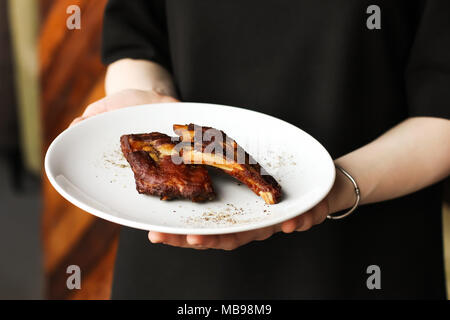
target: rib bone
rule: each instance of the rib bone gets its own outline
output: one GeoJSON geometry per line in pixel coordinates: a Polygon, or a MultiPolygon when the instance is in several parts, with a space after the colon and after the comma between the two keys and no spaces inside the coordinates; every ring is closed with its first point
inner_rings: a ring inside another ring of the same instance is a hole
{"type": "Polygon", "coordinates": [[[259,163],[258,163],[241,147],[234,140],[229,137],[222,131],[208,127],[203,127],[192,124],[186,125],[179,125],[175,124],[173,127],[174,132],[181,137],[183,144],[180,155],[185,163],[202,164],[216,167],[240,181],[249,187],[253,192],[262,197],[267,204],[277,204],[281,199],[281,187],[273,177],[266,173],[259,163]]]}

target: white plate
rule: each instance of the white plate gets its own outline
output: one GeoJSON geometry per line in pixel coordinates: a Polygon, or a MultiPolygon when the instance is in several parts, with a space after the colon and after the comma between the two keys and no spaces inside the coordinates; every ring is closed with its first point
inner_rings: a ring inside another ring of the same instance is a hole
{"type": "Polygon", "coordinates": [[[70,202],[84,210],[101,218],[123,225],[140,229],[179,234],[220,234],[244,231],[276,224],[305,212],[322,200],[332,187],[335,177],[334,164],[329,154],[320,143],[300,129],[286,122],[264,114],[240,108],[202,103],[172,103],[137,106],[102,114],[86,120],[64,131],[53,142],[46,153],[45,168],[48,178],[57,191],[70,202]],[[119,137],[124,134],[143,133],[157,131],[173,136],[172,127],[173,123],[182,124],[193,123],[223,130],[255,158],[282,186],[283,200],[277,205],[267,205],[244,185],[223,174],[212,174],[213,185],[217,194],[217,200],[204,203],[193,203],[187,200],[160,201],[158,197],[137,194],[133,174],[120,150],[119,137]]]}

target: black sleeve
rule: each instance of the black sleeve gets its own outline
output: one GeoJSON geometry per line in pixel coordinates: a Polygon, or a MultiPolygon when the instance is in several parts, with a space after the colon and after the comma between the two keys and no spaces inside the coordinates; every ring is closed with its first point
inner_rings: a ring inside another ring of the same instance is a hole
{"type": "Polygon", "coordinates": [[[428,116],[446,118],[448,119],[450,115],[450,0],[425,0],[423,4],[422,10],[418,27],[415,37],[406,71],[406,91],[410,116],[428,116]]]}
{"type": "Polygon", "coordinates": [[[170,61],[169,54],[164,0],[109,0],[105,9],[103,26],[102,43],[102,60],[104,64],[109,64],[115,61],[123,58],[144,59],[156,62],[170,70],[170,61]]]}

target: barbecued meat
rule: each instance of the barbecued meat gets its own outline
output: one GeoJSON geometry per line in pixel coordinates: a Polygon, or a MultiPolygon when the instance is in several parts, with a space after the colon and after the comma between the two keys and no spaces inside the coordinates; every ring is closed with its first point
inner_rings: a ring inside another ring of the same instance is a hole
{"type": "Polygon", "coordinates": [[[219,168],[248,186],[253,192],[262,197],[267,204],[273,204],[278,203],[281,199],[281,187],[274,178],[267,173],[250,155],[232,139],[222,131],[212,128],[206,127],[202,127],[192,124],[187,125],[174,125],[173,129],[176,134],[180,136],[185,145],[180,153],[185,163],[203,164],[213,166],[219,168]]]}
{"type": "Polygon", "coordinates": [[[169,136],[157,132],[146,134],[134,134],[122,136],[120,140],[122,152],[129,163],[134,173],[137,191],[140,193],[160,196],[161,200],[167,200],[175,198],[186,198],[190,199],[194,202],[198,202],[215,199],[215,194],[207,171],[204,167],[196,165],[187,165],[183,163],[178,164],[172,160],[172,154],[175,144],[169,136]]]}

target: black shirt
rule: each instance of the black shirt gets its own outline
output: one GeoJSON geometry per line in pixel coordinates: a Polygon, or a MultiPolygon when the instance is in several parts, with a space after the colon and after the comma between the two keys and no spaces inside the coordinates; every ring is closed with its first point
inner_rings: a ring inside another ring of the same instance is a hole
{"type": "MultiPolygon", "coordinates": [[[[236,0],[130,1],[110,0],[105,13],[103,44],[103,60],[107,64],[121,58],[136,58],[156,61],[172,72],[180,98],[184,101],[219,103],[253,109],[281,118],[303,129],[318,139],[335,158],[366,144],[407,117],[420,116],[449,117],[450,85],[450,1],[384,0],[302,0],[240,1],[236,0]],[[366,10],[371,4],[380,7],[381,29],[368,28],[367,21],[374,13],[366,10]]],[[[150,244],[146,232],[126,228],[122,230],[113,286],[113,298],[445,298],[441,218],[441,183],[412,194],[395,200],[360,207],[354,215],[341,221],[328,221],[306,232],[291,234],[278,234],[265,241],[251,243],[231,252],[210,250],[200,251],[150,244]],[[377,264],[381,270],[381,290],[368,290],[366,268],[377,264]]]]}

